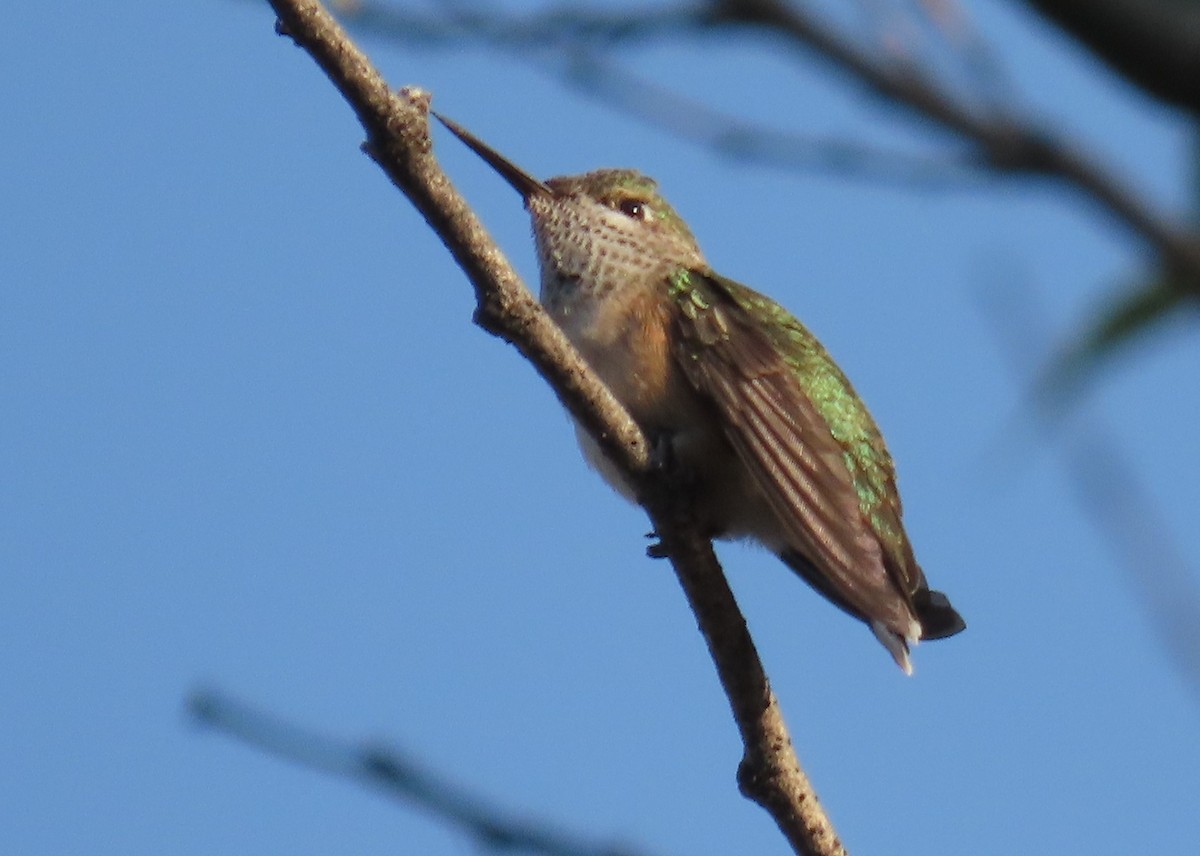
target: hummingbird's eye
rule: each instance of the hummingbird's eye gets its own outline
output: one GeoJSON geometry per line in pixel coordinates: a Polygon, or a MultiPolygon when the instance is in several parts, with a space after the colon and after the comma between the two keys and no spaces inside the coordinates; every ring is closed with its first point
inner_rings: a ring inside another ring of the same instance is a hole
{"type": "Polygon", "coordinates": [[[649,210],[643,202],[637,199],[631,198],[627,198],[620,201],[618,206],[620,211],[627,216],[633,219],[643,221],[648,219],[649,210]]]}

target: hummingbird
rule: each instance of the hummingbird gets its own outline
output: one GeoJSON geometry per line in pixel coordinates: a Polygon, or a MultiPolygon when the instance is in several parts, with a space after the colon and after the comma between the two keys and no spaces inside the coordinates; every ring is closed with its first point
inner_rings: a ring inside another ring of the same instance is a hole
{"type": "MultiPolygon", "coordinates": [[[[844,374],[810,330],[774,300],[713,271],[686,223],[663,198],[655,181],[632,169],[606,169],[540,181],[457,124],[433,114],[520,194],[530,215],[540,269],[540,303],[665,458],[685,475],[695,516],[709,537],[753,540],[765,546],[829,601],[867,625],[906,674],[911,674],[910,646],[921,640],[945,638],[964,630],[966,624],[943,593],[930,589],[904,529],[894,463],[876,423],[844,374]]],[[[619,493],[636,502],[635,490],[584,429],[575,426],[584,457],[619,493]]]]}

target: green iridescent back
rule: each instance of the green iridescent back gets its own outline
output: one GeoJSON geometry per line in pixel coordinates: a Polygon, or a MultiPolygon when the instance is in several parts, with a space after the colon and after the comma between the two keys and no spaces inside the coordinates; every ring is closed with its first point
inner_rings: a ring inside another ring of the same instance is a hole
{"type": "Polygon", "coordinates": [[[894,463],[875,421],[848,379],[814,335],[793,315],[773,300],[735,281],[708,271],[698,276],[677,277],[674,289],[677,300],[689,302],[704,296],[692,293],[696,282],[707,282],[723,291],[739,307],[759,323],[799,381],[807,396],[829,427],[831,433],[843,450],[844,461],[852,479],[862,513],[894,561],[904,567],[909,553],[907,539],[900,522],[901,504],[895,481],[894,463]]]}

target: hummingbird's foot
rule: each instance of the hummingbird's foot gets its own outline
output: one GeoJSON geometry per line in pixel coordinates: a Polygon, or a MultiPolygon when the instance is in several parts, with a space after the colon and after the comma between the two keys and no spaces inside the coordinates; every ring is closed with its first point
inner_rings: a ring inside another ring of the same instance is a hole
{"type": "MultiPolygon", "coordinates": [[[[661,541],[657,540],[646,547],[646,554],[649,558],[656,559],[664,559],[669,558],[669,554],[661,541]]],[[[658,539],[658,534],[652,531],[645,534],[645,537],[649,539],[658,539]]]]}

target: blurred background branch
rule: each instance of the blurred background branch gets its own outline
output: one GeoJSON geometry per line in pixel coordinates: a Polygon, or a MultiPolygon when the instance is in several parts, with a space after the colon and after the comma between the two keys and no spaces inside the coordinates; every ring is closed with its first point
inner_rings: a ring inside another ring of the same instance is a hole
{"type": "MultiPolygon", "coordinates": [[[[1064,408],[1044,398],[1019,409],[1025,421],[1059,454],[1077,503],[1125,573],[1150,626],[1185,685],[1200,699],[1200,586],[1195,569],[1180,547],[1152,494],[1099,413],[1086,404],[1064,408]]],[[[1051,338],[1045,327],[1045,315],[1030,285],[1011,281],[981,293],[981,314],[994,333],[1001,352],[1019,383],[1035,397],[1044,389],[1044,365],[1050,361],[1051,338]]]]}
{"type": "Polygon", "coordinates": [[[276,757],[324,774],[340,776],[431,814],[471,838],[478,847],[487,852],[540,854],[544,856],[644,856],[641,851],[615,844],[595,844],[553,828],[551,824],[508,813],[429,770],[394,747],[347,742],[316,733],[214,691],[199,690],[187,702],[187,713],[196,723],[276,757]]]}

